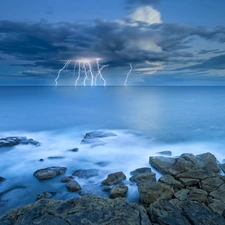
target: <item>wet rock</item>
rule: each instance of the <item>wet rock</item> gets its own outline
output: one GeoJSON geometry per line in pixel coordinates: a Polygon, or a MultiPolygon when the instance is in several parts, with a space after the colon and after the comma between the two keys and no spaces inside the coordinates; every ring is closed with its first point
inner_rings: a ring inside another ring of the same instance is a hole
{"type": "Polygon", "coordinates": [[[152,221],[153,222],[164,225],[190,225],[189,221],[182,215],[180,211],[165,199],[163,198],[159,198],[155,203],[151,204],[149,208],[147,210],[148,214],[152,221]]]}
{"type": "Polygon", "coordinates": [[[181,207],[185,217],[189,220],[191,224],[196,225],[204,224],[205,225],[223,225],[225,224],[225,220],[223,217],[216,213],[211,212],[209,209],[202,204],[194,201],[186,201],[188,202],[184,202],[181,207]]]}
{"type": "Polygon", "coordinates": [[[179,181],[177,180],[172,176],[170,175],[162,175],[164,176],[160,177],[159,182],[164,183],[174,188],[175,189],[179,189],[185,186],[179,181]]]}
{"type": "Polygon", "coordinates": [[[0,176],[0,183],[6,180],[6,179],[0,176]]]}
{"type": "Polygon", "coordinates": [[[188,194],[188,200],[193,201],[197,201],[201,203],[208,204],[208,193],[205,191],[200,189],[194,188],[192,188],[188,194]]]}
{"type": "Polygon", "coordinates": [[[39,200],[44,198],[49,199],[55,195],[56,195],[56,192],[43,192],[39,194],[38,194],[36,198],[36,200],[39,200]]]}
{"type": "Polygon", "coordinates": [[[40,169],[34,172],[34,176],[38,178],[40,180],[52,178],[58,175],[61,175],[65,173],[67,169],[68,168],[63,167],[59,167],[53,166],[52,167],[48,167],[43,169],[40,169]]]}
{"type": "Polygon", "coordinates": [[[204,191],[211,192],[217,190],[220,186],[224,184],[224,181],[222,180],[218,177],[211,177],[213,178],[208,178],[201,181],[201,189],[206,190],[204,191]]]}
{"type": "Polygon", "coordinates": [[[155,202],[158,198],[162,197],[168,200],[173,196],[174,192],[173,188],[163,183],[158,182],[152,183],[147,182],[143,182],[138,185],[138,190],[140,195],[140,199],[142,204],[147,206],[155,202]]]}
{"type": "Polygon", "coordinates": [[[58,159],[62,159],[66,157],[60,156],[51,156],[47,158],[51,160],[58,159]]]}
{"type": "Polygon", "coordinates": [[[32,139],[28,139],[25,137],[7,137],[5,138],[0,138],[0,147],[8,147],[17,145],[22,144],[26,144],[24,145],[31,144],[36,146],[40,146],[40,143],[32,139]]]}
{"type": "Polygon", "coordinates": [[[77,181],[73,180],[72,180],[68,182],[67,183],[66,187],[67,187],[69,191],[74,192],[81,190],[81,187],[77,181]]]}
{"type": "Polygon", "coordinates": [[[78,152],[79,150],[79,148],[72,148],[74,149],[70,149],[67,151],[74,152],[78,152]]]}
{"type": "Polygon", "coordinates": [[[41,158],[39,161],[42,162],[45,160],[41,158]]]}
{"type": "Polygon", "coordinates": [[[68,201],[50,200],[46,199],[40,200],[34,203],[16,210],[12,210],[1,217],[0,218],[0,225],[19,225],[30,224],[53,225],[78,225],[76,224],[85,225],[89,225],[93,224],[104,225],[108,224],[113,225],[128,225],[151,225],[151,223],[144,208],[134,203],[131,203],[124,198],[108,199],[95,196],[84,196],[84,197],[73,199],[68,201]]]}
{"type": "Polygon", "coordinates": [[[96,169],[90,169],[86,170],[77,170],[71,175],[76,176],[80,178],[84,178],[86,179],[96,176],[98,176],[98,170],[96,169]]]}
{"type": "Polygon", "coordinates": [[[208,208],[212,211],[221,215],[223,215],[223,214],[225,211],[225,203],[224,203],[221,201],[217,199],[212,199],[212,203],[211,201],[208,205],[208,208]]]}
{"type": "Polygon", "coordinates": [[[156,153],[162,155],[167,156],[172,156],[172,152],[170,151],[163,151],[156,153]]]}
{"type": "Polygon", "coordinates": [[[110,132],[94,131],[92,132],[90,132],[86,133],[84,137],[81,142],[83,144],[90,144],[96,142],[102,143],[103,142],[99,141],[99,139],[109,137],[117,136],[117,135],[111,132],[110,132]]]}
{"type": "Polygon", "coordinates": [[[102,182],[103,185],[108,185],[108,186],[116,184],[120,182],[121,181],[125,180],[126,178],[125,174],[122,172],[117,172],[115,173],[109,174],[105,180],[103,181],[102,182]]]}
{"type": "Polygon", "coordinates": [[[216,190],[210,193],[210,197],[211,196],[216,199],[221,200],[224,204],[225,202],[225,184],[224,184],[221,186],[216,190]]]}
{"type": "Polygon", "coordinates": [[[178,199],[178,200],[183,201],[187,200],[188,193],[191,191],[188,189],[182,189],[178,191],[173,195],[178,199]]]}
{"type": "Polygon", "coordinates": [[[62,183],[66,183],[74,179],[73,178],[72,176],[66,176],[62,178],[61,181],[62,183]]]}
{"type": "Polygon", "coordinates": [[[128,190],[128,187],[124,184],[118,184],[114,186],[113,186],[110,192],[110,198],[125,197],[128,190]]]}
{"type": "Polygon", "coordinates": [[[179,178],[179,182],[180,180],[182,184],[186,187],[191,186],[189,187],[194,186],[199,186],[199,180],[190,178],[179,178]]]}
{"type": "Polygon", "coordinates": [[[138,183],[141,182],[150,181],[155,182],[156,180],[156,174],[151,171],[151,168],[146,167],[142,168],[139,168],[131,172],[131,175],[134,175],[128,179],[132,182],[138,183]]]}

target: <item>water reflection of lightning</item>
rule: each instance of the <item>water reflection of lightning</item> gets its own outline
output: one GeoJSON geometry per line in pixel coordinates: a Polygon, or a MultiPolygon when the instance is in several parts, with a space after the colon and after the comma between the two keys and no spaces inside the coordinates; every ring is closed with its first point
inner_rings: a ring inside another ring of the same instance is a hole
{"type": "Polygon", "coordinates": [[[96,87],[97,82],[97,78],[100,77],[104,84],[104,86],[106,85],[106,81],[103,76],[101,72],[103,68],[107,67],[107,65],[103,65],[101,68],[99,65],[99,60],[101,59],[96,59],[97,74],[95,75],[94,75],[91,62],[94,60],[83,59],[81,60],[67,60],[63,67],[59,70],[57,78],[55,80],[55,86],[59,85],[58,84],[58,80],[63,70],[68,69],[70,63],[72,62],[74,63],[73,70],[73,74],[76,75],[76,69],[78,74],[76,79],[74,85],[77,86],[82,74],[84,75],[83,84],[85,86],[86,86],[86,82],[90,79],[91,86],[95,85],[96,87]]]}
{"type": "Polygon", "coordinates": [[[128,78],[132,70],[132,64],[130,62],[130,69],[126,76],[126,78],[124,84],[126,87],[127,85],[128,78]]]}

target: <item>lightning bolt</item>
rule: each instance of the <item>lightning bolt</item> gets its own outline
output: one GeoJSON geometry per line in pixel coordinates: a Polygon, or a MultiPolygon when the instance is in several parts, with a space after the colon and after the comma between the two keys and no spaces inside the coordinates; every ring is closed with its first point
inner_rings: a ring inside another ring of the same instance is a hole
{"type": "Polygon", "coordinates": [[[128,78],[132,70],[132,64],[130,62],[130,69],[126,76],[126,78],[124,84],[126,87],[127,85],[128,78]]]}
{"type": "Polygon", "coordinates": [[[96,59],[96,61],[98,72],[95,78],[95,85],[96,87],[96,82],[99,75],[100,77],[100,79],[103,80],[104,84],[105,87],[106,85],[106,81],[103,77],[102,72],[101,74],[102,69],[108,66],[109,65],[105,65],[100,68],[99,63],[99,59],[96,59]]]}
{"type": "Polygon", "coordinates": [[[75,86],[77,86],[77,84],[80,78],[81,69],[81,65],[79,64],[81,64],[79,60],[78,63],[78,76],[76,80],[75,81],[75,86]]]}
{"type": "Polygon", "coordinates": [[[55,80],[55,86],[59,85],[58,84],[58,80],[60,76],[62,71],[71,63],[71,60],[67,60],[63,67],[59,70],[58,75],[55,80]]]}

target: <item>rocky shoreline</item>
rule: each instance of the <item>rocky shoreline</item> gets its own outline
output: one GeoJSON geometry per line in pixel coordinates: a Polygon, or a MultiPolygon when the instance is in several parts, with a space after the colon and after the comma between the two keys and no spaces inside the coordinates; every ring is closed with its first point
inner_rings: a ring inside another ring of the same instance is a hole
{"type": "MultiPolygon", "coordinates": [[[[194,155],[186,152],[179,157],[171,157],[169,152],[162,152],[160,156],[149,157],[149,165],[163,175],[157,180],[156,175],[150,167],[138,168],[130,173],[129,180],[121,170],[107,175],[100,185],[102,192],[107,193],[108,198],[86,194],[83,192],[83,187],[77,182],[76,177],[88,178],[93,177],[98,175],[98,171],[93,169],[81,170],[76,170],[69,176],[65,176],[61,180],[65,185],[69,192],[76,192],[82,197],[69,200],[57,200],[49,199],[56,194],[53,192],[44,192],[39,195],[36,202],[20,208],[10,210],[0,218],[0,225],[7,225],[37,224],[50,225],[71,225],[78,224],[89,225],[93,224],[104,225],[108,224],[115,225],[131,224],[132,225],[198,225],[225,225],[225,176],[221,174],[225,173],[225,164],[220,164],[214,155],[208,152],[200,155],[194,155]],[[140,202],[139,204],[128,201],[126,197],[129,187],[128,182],[132,183],[137,186],[140,202]]],[[[39,180],[50,179],[56,176],[64,174],[67,168],[58,166],[54,166],[36,170],[33,175],[39,180]]],[[[103,144],[102,138],[115,135],[111,133],[97,132],[91,132],[86,134],[82,142],[85,144],[90,143],[93,145],[103,144]]],[[[6,178],[0,177],[0,185],[6,178]]]]}

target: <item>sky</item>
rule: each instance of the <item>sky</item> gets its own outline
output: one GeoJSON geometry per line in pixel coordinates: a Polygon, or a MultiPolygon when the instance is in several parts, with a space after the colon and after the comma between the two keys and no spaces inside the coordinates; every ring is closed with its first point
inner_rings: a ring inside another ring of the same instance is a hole
{"type": "Polygon", "coordinates": [[[225,86],[225,0],[219,0],[96,0],[40,0],[36,1],[26,0],[8,0],[1,1],[0,14],[0,86],[62,86],[67,85],[72,86],[76,85],[97,86],[101,85],[150,86],[225,86]]]}

